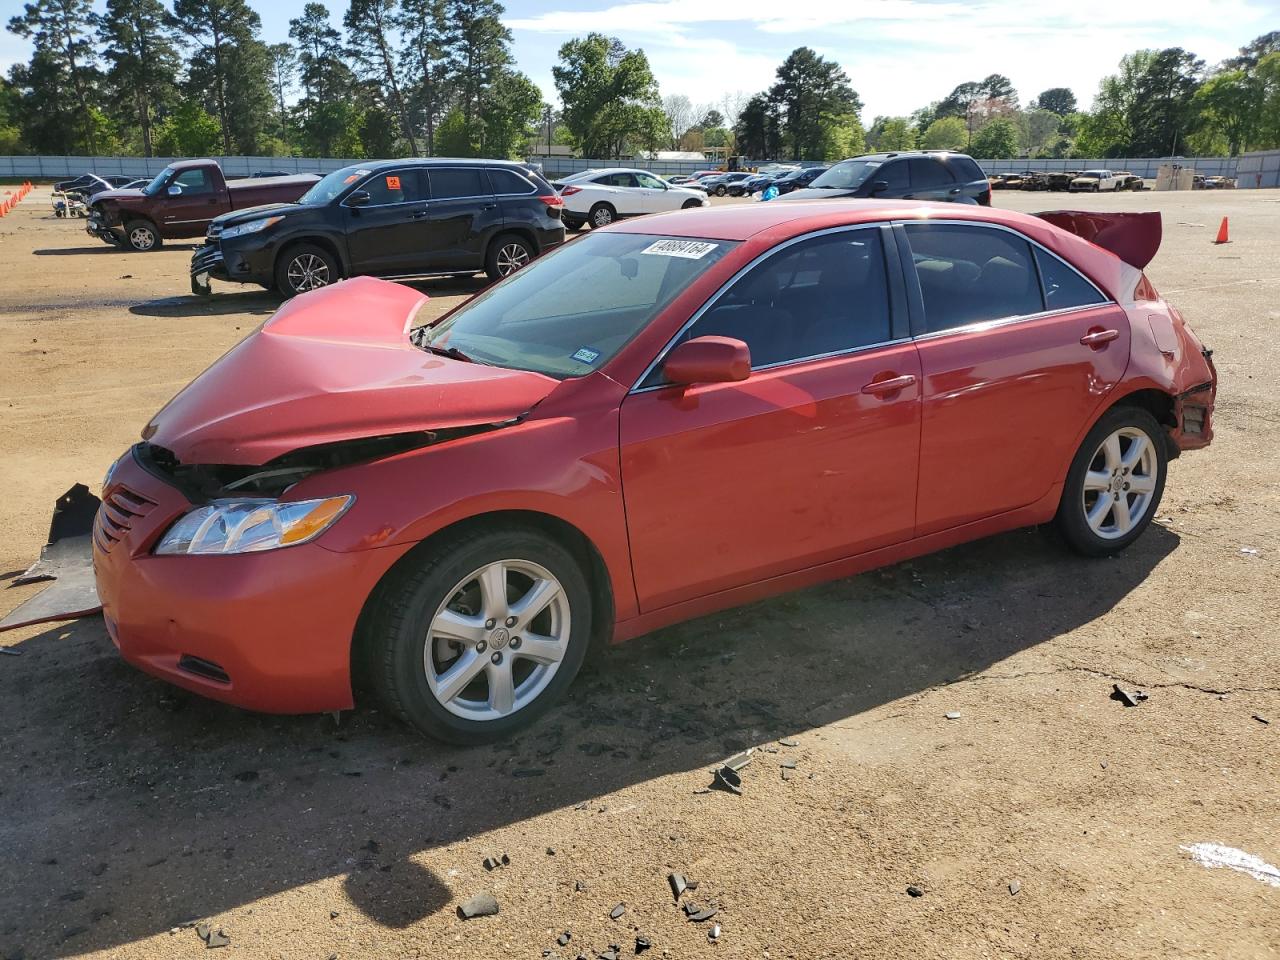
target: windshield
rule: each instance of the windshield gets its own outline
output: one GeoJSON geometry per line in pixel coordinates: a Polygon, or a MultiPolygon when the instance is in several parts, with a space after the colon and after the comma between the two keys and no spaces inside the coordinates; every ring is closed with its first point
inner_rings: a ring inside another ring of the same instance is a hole
{"type": "Polygon", "coordinates": [[[1092,171],[1088,171],[1079,175],[1078,179],[1100,179],[1101,175],[1099,172],[1092,171]]]}
{"type": "Polygon", "coordinates": [[[859,187],[881,165],[880,161],[854,159],[841,162],[836,164],[815,179],[809,186],[818,189],[850,189],[859,187]]]}
{"type": "Polygon", "coordinates": [[[325,204],[334,200],[353,183],[370,173],[370,169],[354,165],[330,172],[299,198],[298,204],[325,204]]]}
{"type": "Polygon", "coordinates": [[[171,167],[166,167],[143,188],[143,193],[148,196],[153,196],[159,193],[168,179],[172,171],[171,167]]]}
{"type": "Polygon", "coordinates": [[[583,376],[603,366],[690,284],[738,244],[732,242],[618,233],[592,233],[569,243],[525,267],[448,315],[414,342],[440,351],[452,349],[480,363],[536,372],[560,379],[583,376]]]}

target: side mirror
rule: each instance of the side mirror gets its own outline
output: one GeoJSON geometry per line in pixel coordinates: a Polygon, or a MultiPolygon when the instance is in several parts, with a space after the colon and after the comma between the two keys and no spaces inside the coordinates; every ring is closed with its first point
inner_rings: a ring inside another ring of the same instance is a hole
{"type": "Polygon", "coordinates": [[[176,184],[171,184],[167,189],[167,194],[170,196],[179,196],[183,193],[181,185],[176,184]]]}
{"type": "Polygon", "coordinates": [[[684,342],[671,351],[663,365],[664,376],[671,383],[689,385],[701,383],[729,382],[746,380],[750,373],[751,362],[748,345],[741,340],[717,336],[703,336],[684,342]]]}
{"type": "Polygon", "coordinates": [[[889,189],[889,185],[887,181],[879,180],[871,183],[868,193],[868,195],[873,197],[889,189]]]}
{"type": "Polygon", "coordinates": [[[371,200],[371,195],[368,191],[362,190],[358,190],[349,195],[346,202],[348,206],[355,207],[363,206],[369,204],[371,200]]]}

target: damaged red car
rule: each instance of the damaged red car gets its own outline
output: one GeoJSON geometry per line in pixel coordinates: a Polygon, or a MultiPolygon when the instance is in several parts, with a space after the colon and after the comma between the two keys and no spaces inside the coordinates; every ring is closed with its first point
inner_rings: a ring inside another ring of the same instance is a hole
{"type": "Polygon", "coordinates": [[[1042,214],[898,201],[756,205],[656,215],[593,232],[547,255],[428,325],[414,323],[425,297],[408,286],[362,277],[296,298],[172,399],[109,473],[94,531],[94,567],[109,633],[129,663],[188,690],[257,711],[303,712],[347,709],[367,689],[421,732],[464,744],[502,737],[530,722],[566,690],[591,646],[1018,527],[1055,521],[1068,545],[1090,556],[1112,555],[1137,539],[1158,509],[1169,459],[1211,443],[1216,378],[1209,351],[1142,273],[1160,243],[1159,214],[1042,214]]]}

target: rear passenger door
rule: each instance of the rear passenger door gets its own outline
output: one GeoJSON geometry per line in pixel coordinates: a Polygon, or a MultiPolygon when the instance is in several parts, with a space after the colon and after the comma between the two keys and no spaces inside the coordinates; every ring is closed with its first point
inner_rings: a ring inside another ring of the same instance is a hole
{"type": "Polygon", "coordinates": [[[959,186],[955,181],[950,171],[940,160],[933,157],[912,157],[907,162],[911,185],[911,189],[903,198],[930,201],[948,201],[956,199],[960,192],[959,186]]]}
{"type": "Polygon", "coordinates": [[[487,243],[503,226],[503,217],[498,200],[493,194],[486,170],[480,166],[433,166],[424,168],[429,190],[426,217],[428,225],[428,255],[430,262],[421,269],[433,272],[455,269],[476,270],[483,266],[487,243]]]}
{"type": "Polygon", "coordinates": [[[927,222],[896,225],[913,301],[912,324],[924,374],[917,537],[1029,505],[1054,493],[1063,478],[1077,438],[1127,368],[1130,338],[1127,314],[1071,266],[1014,231],[993,225],[954,222],[927,222]]]}

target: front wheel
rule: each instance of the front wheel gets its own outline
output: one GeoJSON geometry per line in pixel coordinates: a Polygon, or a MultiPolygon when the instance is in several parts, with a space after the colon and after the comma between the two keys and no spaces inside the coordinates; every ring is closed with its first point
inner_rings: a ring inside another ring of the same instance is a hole
{"type": "Polygon", "coordinates": [[[125,225],[125,242],[130,249],[137,252],[148,252],[161,246],[161,240],[155,225],[147,221],[141,220],[134,220],[125,225]]]}
{"type": "Polygon", "coordinates": [[[1158,509],[1165,483],[1168,458],[1164,431],[1149,412],[1136,407],[1118,407],[1107,412],[1085,438],[1069,469],[1055,523],[1068,543],[1079,553],[1096,557],[1112,555],[1128,547],[1143,533],[1158,509]]]}
{"type": "Polygon", "coordinates": [[[486,273],[491,280],[498,280],[510,275],[525,266],[534,258],[535,252],[529,241],[515,234],[505,234],[498,237],[491,243],[486,256],[486,273]]]}
{"type": "Polygon", "coordinates": [[[694,209],[702,206],[702,203],[696,199],[688,199],[682,205],[682,209],[694,209]]]}
{"type": "Polygon", "coordinates": [[[590,642],[593,610],[587,579],[571,551],[535,529],[490,529],[438,543],[378,591],[366,641],[371,677],[382,700],[403,719],[423,733],[448,742],[470,745],[501,739],[529,725],[563,693],[578,672],[590,642]]]}
{"type": "Polygon", "coordinates": [[[340,279],[338,265],[331,253],[316,245],[301,244],[287,249],[277,261],[275,275],[277,289],[286,298],[327,286],[340,279]]]}

